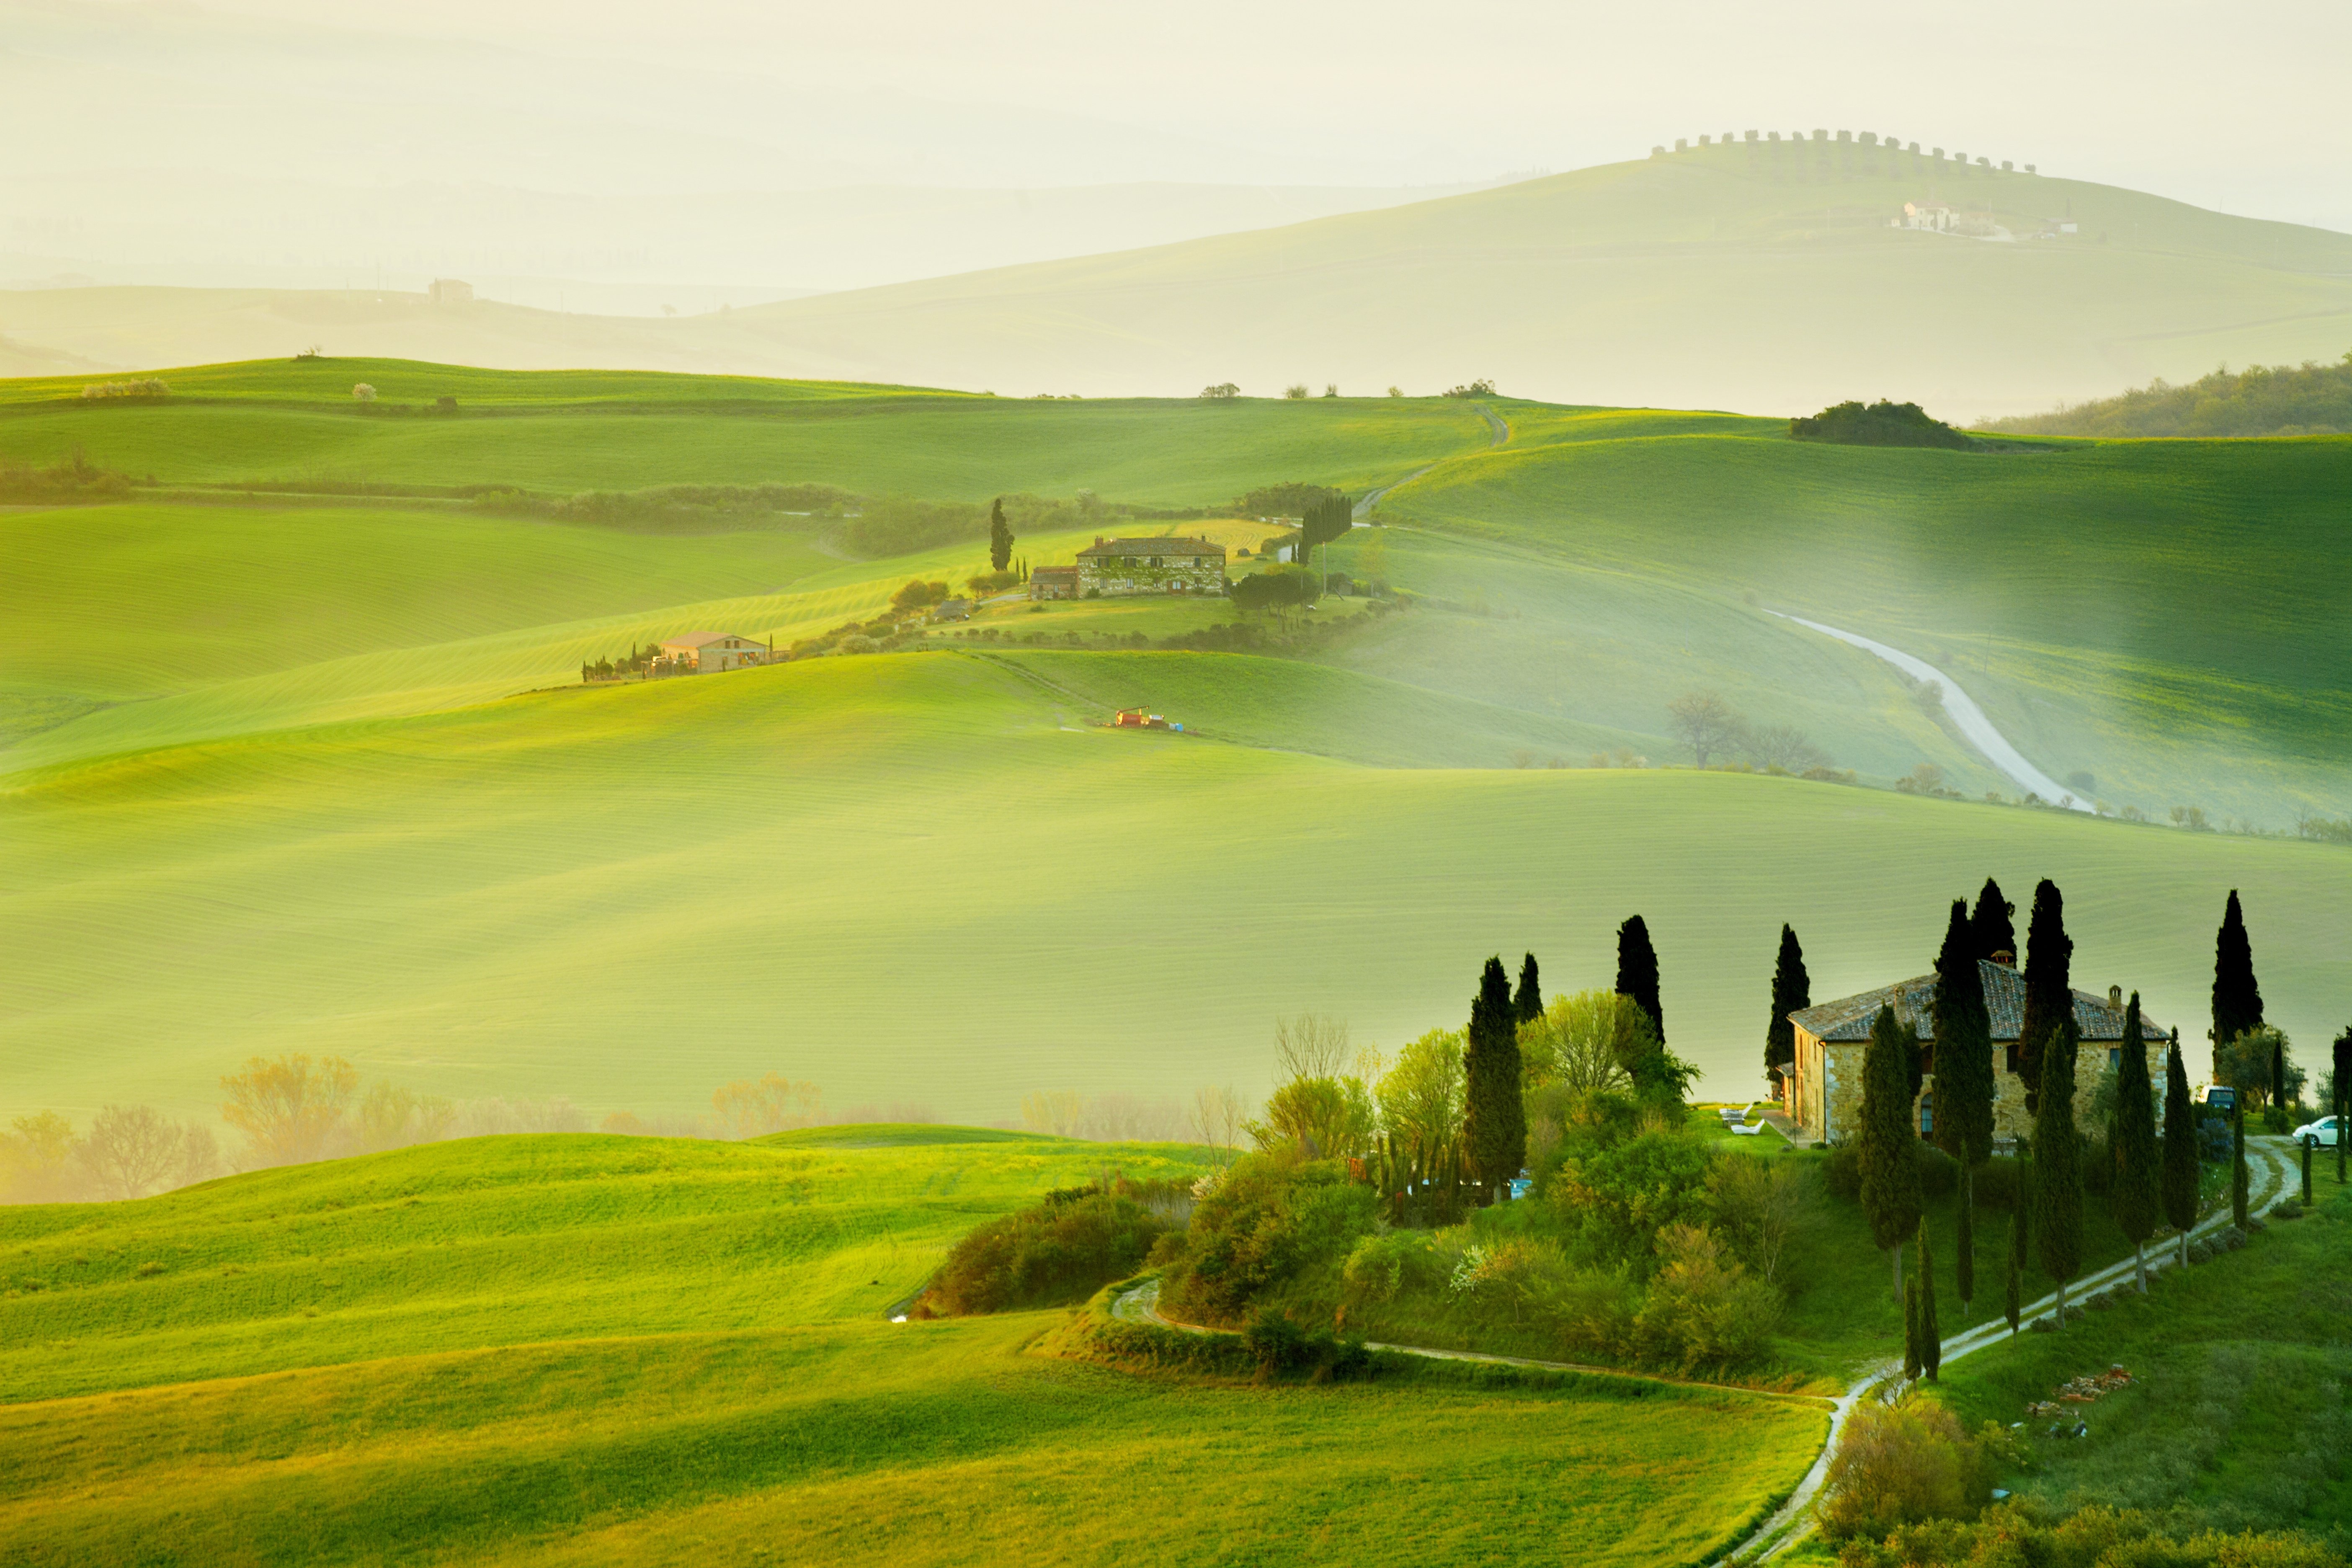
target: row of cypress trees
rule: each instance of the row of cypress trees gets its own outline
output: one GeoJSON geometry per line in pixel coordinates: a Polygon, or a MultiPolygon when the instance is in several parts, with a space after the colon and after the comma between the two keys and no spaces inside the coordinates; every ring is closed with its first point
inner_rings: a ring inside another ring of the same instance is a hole
{"type": "MultiPolygon", "coordinates": [[[[1544,1011],[1538,960],[1530,952],[1524,956],[1516,992],[1498,954],[1486,959],[1472,1004],[1465,1055],[1465,1143],[1474,1175],[1492,1194],[1507,1184],[1525,1167],[1527,1133],[1517,1028],[1544,1011]]],[[[1636,1092],[1650,1093],[1679,1089],[1681,1082],[1665,1050],[1657,957],[1643,919],[1636,913],[1619,927],[1616,991],[1633,1000],[1648,1016],[1658,1043],[1654,1064],[1634,1073],[1636,1092]]]]}

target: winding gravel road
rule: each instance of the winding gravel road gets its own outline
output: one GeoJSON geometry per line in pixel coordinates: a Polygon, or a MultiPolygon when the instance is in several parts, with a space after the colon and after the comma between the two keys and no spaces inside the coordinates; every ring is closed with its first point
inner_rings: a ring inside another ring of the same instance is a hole
{"type": "Polygon", "coordinates": [[[2072,792],[2034,767],[1992,724],[1977,703],[1951,678],[1924,661],[1877,641],[1801,616],[1773,611],[1768,612],[1870,653],[1921,681],[1933,680],[1942,685],[1945,707],[1963,734],[1994,766],[2021,788],[2053,805],[2067,802],[2070,809],[2092,814],[2093,805],[2072,798],[2072,792]]]}

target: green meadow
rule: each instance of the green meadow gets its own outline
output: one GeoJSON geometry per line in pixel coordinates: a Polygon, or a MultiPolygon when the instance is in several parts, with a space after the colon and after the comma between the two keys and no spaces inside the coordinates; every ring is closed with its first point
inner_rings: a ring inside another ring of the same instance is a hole
{"type": "Polygon", "coordinates": [[[1419,1369],[1363,1385],[1267,1387],[1143,1375],[1044,1352],[1061,1311],[901,1325],[884,1321],[964,1228],[1108,1164],[1151,1176],[1194,1169],[1192,1149],[1097,1145],[954,1129],[858,1129],[721,1145],[579,1136],[482,1140],[242,1177],[133,1204],[0,1213],[5,1351],[0,1351],[0,1554],[22,1563],[441,1561],[593,1563],[687,1554],[704,1562],[965,1563],[984,1555],[1045,1563],[1288,1561],[1302,1552],[1400,1562],[1679,1563],[1722,1548],[1792,1486],[1819,1447],[1827,1418],[1804,1404],[1601,1378],[1533,1380],[1419,1369]]]}

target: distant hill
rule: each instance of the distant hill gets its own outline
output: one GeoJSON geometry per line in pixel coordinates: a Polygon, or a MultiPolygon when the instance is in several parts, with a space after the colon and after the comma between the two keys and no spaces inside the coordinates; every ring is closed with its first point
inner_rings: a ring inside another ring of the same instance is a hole
{"type": "Polygon", "coordinates": [[[2222,368],[2182,386],[2159,380],[2116,396],[1994,422],[1990,428],[2032,434],[2120,437],[2272,437],[2352,433],[2352,352],[2336,364],[2255,365],[2235,374],[2222,368]]]}
{"type": "Polygon", "coordinates": [[[316,341],[335,355],[394,355],[522,368],[593,364],[932,384],[1009,394],[1183,395],[1225,380],[1263,395],[1297,382],[1375,396],[1392,384],[1423,395],[1482,375],[1511,395],[1627,405],[1735,408],[1785,416],[1852,399],[1910,401],[1958,424],[2099,396],[2158,376],[2184,381],[2218,363],[2334,358],[2352,338],[2352,236],[2229,216],[2113,186],[1970,166],[1859,143],[1727,143],[1396,207],[1148,248],[1008,268],[672,320],[597,318],[481,303],[436,310],[415,294],[81,289],[0,294],[0,331],[17,342],[123,369],[289,353],[316,341]],[[1949,208],[1952,232],[1898,227],[1906,205],[1949,208]]]}

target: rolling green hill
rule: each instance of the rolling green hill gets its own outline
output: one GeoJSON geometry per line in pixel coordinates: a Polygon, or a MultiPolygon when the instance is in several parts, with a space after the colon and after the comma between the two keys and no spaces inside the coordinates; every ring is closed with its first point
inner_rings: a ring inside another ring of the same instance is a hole
{"type": "MultiPolygon", "coordinates": [[[[695,1111],[720,1081],[774,1069],[821,1082],[834,1105],[925,1097],[941,1115],[1002,1119],[1034,1089],[1183,1096],[1204,1082],[1263,1088],[1272,1017],[1310,1007],[1351,1017],[1359,1038],[1391,1046],[1458,1017],[1482,957],[1532,947],[1555,989],[1607,984],[1616,922],[1641,911],[1660,943],[1670,1037],[1728,1096],[1756,1084],[1762,992],[1780,921],[1797,922],[1822,996],[1920,971],[1941,928],[1942,902],[1993,875],[2021,889],[2046,874],[2066,888],[2079,977],[2144,990],[2153,1015],[2196,1033],[2223,893],[2244,888],[2272,1016],[2306,1041],[2339,1022],[2333,936],[2352,914],[2341,851],[1726,773],[1374,767],[1217,739],[1092,730],[1103,709],[1038,684],[1150,694],[1164,665],[1173,691],[1219,682],[1235,731],[1343,721],[1327,675],[1224,655],[1046,653],[1008,658],[943,653],[814,661],[717,678],[529,696],[442,714],[320,725],[16,773],[0,804],[0,915],[19,957],[0,1041],[14,1102],[82,1113],[107,1098],[202,1107],[220,1073],[254,1052],[336,1051],[376,1075],[455,1097],[565,1092],[593,1110],[695,1111]]],[[[1371,702],[1353,718],[1376,735],[1388,708],[1371,702]]]]}
{"type": "Polygon", "coordinates": [[[1188,1173],[1201,1151],[907,1128],[782,1135],[750,1145],[563,1136],[478,1140],[239,1177],[139,1203],[1,1210],[0,1557],[23,1562],[637,1562],[690,1542],[699,1562],[969,1563],[977,1552],[1030,1562],[1226,1561],[1231,1542],[1305,1535],[1391,1563],[1458,1562],[1533,1531],[1576,1541],[1579,1560],[1639,1565],[1705,1555],[1791,1486],[1819,1447],[1824,1416],[1801,1404],[1603,1379],[1529,1387],[1433,1374],[1358,1386],[1255,1388],[1132,1374],[1032,1351],[1061,1313],[895,1325],[883,1320],[970,1226],[1116,1163],[1136,1176],[1188,1173]],[[1102,1506],[1112,1476],[1124,1506],[1102,1506]]]}
{"type": "Polygon", "coordinates": [[[1512,393],[1561,400],[1800,413],[1849,397],[1890,395],[1963,421],[2107,395],[2155,376],[2185,381],[2224,363],[2335,359],[2352,339],[2352,237],[2223,215],[2111,185],[1970,167],[1877,147],[1786,142],[1712,146],[1381,210],[1142,249],[1013,267],[667,321],[565,315],[484,303],[436,310],[415,296],[150,289],[77,289],[10,295],[0,328],[21,350],[127,368],[291,353],[315,342],[334,354],[393,355],[536,368],[601,364],[1096,395],[1181,395],[1228,379],[1265,395],[1296,380],[1371,395],[1394,383],[1423,395],[1484,374],[1512,393]],[[1987,238],[1895,228],[1906,203],[1947,204],[1987,238]]]}

